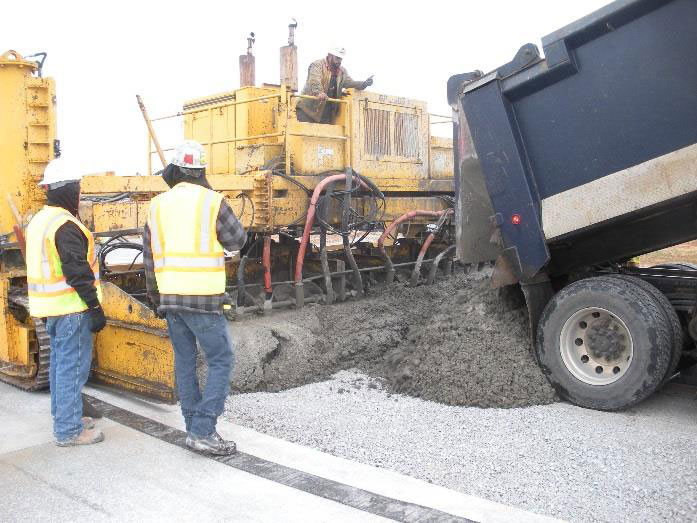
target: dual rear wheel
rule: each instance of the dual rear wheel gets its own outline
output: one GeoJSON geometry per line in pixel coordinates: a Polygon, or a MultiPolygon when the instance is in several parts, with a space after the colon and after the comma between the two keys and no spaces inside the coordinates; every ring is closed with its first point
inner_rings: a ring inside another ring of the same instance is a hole
{"type": "Polygon", "coordinates": [[[538,324],[535,348],[538,362],[552,384],[562,398],[583,407],[604,410],[620,410],[636,404],[649,396],[674,374],[680,357],[683,333],[677,314],[665,296],[652,285],[638,278],[624,275],[607,275],[574,282],[557,293],[546,306],[538,324]]]}

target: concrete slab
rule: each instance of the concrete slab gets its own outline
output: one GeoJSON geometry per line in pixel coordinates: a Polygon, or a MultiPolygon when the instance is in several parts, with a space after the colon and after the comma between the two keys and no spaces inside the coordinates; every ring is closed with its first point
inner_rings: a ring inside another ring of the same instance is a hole
{"type": "MultiPolygon", "coordinates": [[[[111,519],[149,521],[160,520],[311,521],[386,521],[380,516],[249,473],[186,450],[105,418],[97,422],[106,435],[106,441],[98,445],[78,448],[59,448],[53,445],[49,412],[50,398],[46,393],[27,393],[0,383],[0,515],[21,515],[21,520],[104,520],[111,519]]],[[[218,428],[222,435],[237,441],[240,451],[268,461],[270,467],[275,463],[396,500],[432,508],[443,513],[437,520],[464,518],[476,521],[552,521],[550,519],[477,498],[388,471],[356,463],[284,441],[223,421],[218,428]]],[[[172,427],[183,429],[178,407],[153,403],[101,389],[88,388],[87,393],[111,404],[172,427]]]]}
{"type": "Polygon", "coordinates": [[[354,521],[358,518],[368,521],[387,521],[382,518],[242,472],[118,425],[105,426],[105,443],[88,447],[65,449],[45,444],[1,455],[0,463],[0,513],[22,515],[21,519],[29,521],[66,520],[94,520],[111,519],[135,521],[171,520],[178,521],[354,521]]]}
{"type": "Polygon", "coordinates": [[[181,521],[357,521],[387,521],[382,518],[245,473],[104,419],[98,422],[106,436],[105,442],[97,445],[74,448],[60,448],[53,445],[50,424],[36,415],[43,410],[43,417],[50,420],[48,395],[24,393],[0,384],[0,442],[0,511],[3,520],[46,521],[100,521],[104,520],[153,521],[158,520],[181,521]]]}

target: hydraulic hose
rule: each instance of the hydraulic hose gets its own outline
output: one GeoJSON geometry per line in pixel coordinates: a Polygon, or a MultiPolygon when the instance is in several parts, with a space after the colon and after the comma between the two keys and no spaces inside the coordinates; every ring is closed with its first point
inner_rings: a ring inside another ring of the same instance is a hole
{"type": "MultiPolygon", "coordinates": [[[[337,181],[346,179],[347,175],[343,173],[329,176],[318,183],[312,194],[308,210],[303,234],[299,248],[296,262],[295,275],[295,283],[298,284],[302,283],[302,271],[304,259],[311,232],[313,226],[317,203],[321,193],[326,186],[337,181]]],[[[361,185],[368,188],[364,181],[357,179],[361,185]]]]}
{"type": "Polygon", "coordinates": [[[410,286],[414,287],[417,285],[420,273],[421,266],[426,253],[432,242],[435,237],[436,232],[438,232],[442,226],[447,216],[453,212],[453,209],[446,209],[440,217],[434,229],[430,233],[423,244],[418,255],[410,280],[410,286]]]}
{"type": "MultiPolygon", "coordinates": [[[[387,272],[387,282],[391,283],[394,276],[394,266],[391,259],[387,253],[384,245],[385,239],[403,223],[412,219],[418,216],[423,216],[437,218],[453,212],[452,208],[439,211],[417,210],[410,211],[404,214],[390,224],[390,226],[386,228],[378,240],[378,248],[385,261],[387,272]]],[[[430,242],[427,240],[429,246],[433,237],[430,242]]],[[[422,255],[420,259],[424,259],[422,255]]]]}
{"type": "MultiPolygon", "coordinates": [[[[430,285],[434,282],[437,270],[440,263],[442,259],[456,248],[456,245],[451,245],[439,253],[432,262],[430,270],[427,279],[427,284],[430,285]]],[[[447,276],[449,272],[448,266],[447,264],[445,271],[447,276]]]]}
{"type": "MultiPolygon", "coordinates": [[[[354,274],[354,285],[359,297],[363,297],[363,286],[361,274],[352,252],[350,243],[347,235],[343,235],[342,238],[343,245],[346,257],[351,268],[354,274]]],[[[350,200],[351,196],[350,191],[354,175],[350,176],[346,176],[346,190],[343,201],[342,222],[342,230],[346,231],[348,228],[348,221],[350,206],[350,200]]]]}
{"type": "Polygon", "coordinates": [[[245,288],[244,272],[249,253],[254,251],[254,247],[264,238],[257,238],[249,247],[246,252],[241,258],[238,266],[237,277],[238,290],[237,301],[237,307],[243,307],[245,302],[246,293],[245,288]]]}
{"type": "Polygon", "coordinates": [[[420,271],[421,266],[426,253],[432,242],[435,236],[435,232],[431,232],[426,239],[423,244],[420,250],[414,267],[412,273],[410,280],[410,286],[414,288],[418,282],[420,271]]]}
{"type": "Polygon", "coordinates": [[[262,259],[264,270],[264,283],[265,299],[267,300],[271,299],[272,295],[271,270],[271,238],[269,235],[265,235],[263,241],[263,255],[262,259]]]}

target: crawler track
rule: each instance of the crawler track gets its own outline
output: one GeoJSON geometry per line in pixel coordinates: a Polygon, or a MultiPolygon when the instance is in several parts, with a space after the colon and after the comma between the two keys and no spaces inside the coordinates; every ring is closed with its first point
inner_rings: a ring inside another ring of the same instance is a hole
{"type": "MultiPolygon", "coordinates": [[[[32,377],[14,376],[7,373],[0,373],[0,380],[27,391],[34,391],[46,389],[49,385],[50,347],[50,342],[49,337],[43,322],[35,318],[30,318],[33,322],[36,334],[36,341],[39,349],[35,355],[37,367],[36,373],[32,377]]],[[[9,299],[12,304],[19,305],[28,311],[28,297],[23,295],[11,295],[9,299]]]]}

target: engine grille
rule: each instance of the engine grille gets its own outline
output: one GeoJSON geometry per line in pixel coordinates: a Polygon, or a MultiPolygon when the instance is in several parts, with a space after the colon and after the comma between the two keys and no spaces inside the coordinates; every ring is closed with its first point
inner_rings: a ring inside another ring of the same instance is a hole
{"type": "Polygon", "coordinates": [[[381,156],[391,156],[391,151],[390,129],[391,125],[391,112],[384,110],[367,108],[365,114],[365,141],[364,150],[368,155],[381,156]]]}
{"type": "Polygon", "coordinates": [[[418,159],[420,154],[419,131],[419,114],[392,111],[367,107],[364,113],[364,153],[370,156],[383,157],[396,157],[410,159],[418,159]]]}
{"type": "Polygon", "coordinates": [[[417,158],[419,151],[418,128],[418,118],[416,114],[402,113],[394,113],[394,118],[395,122],[394,131],[395,156],[410,158],[417,158]]]}

